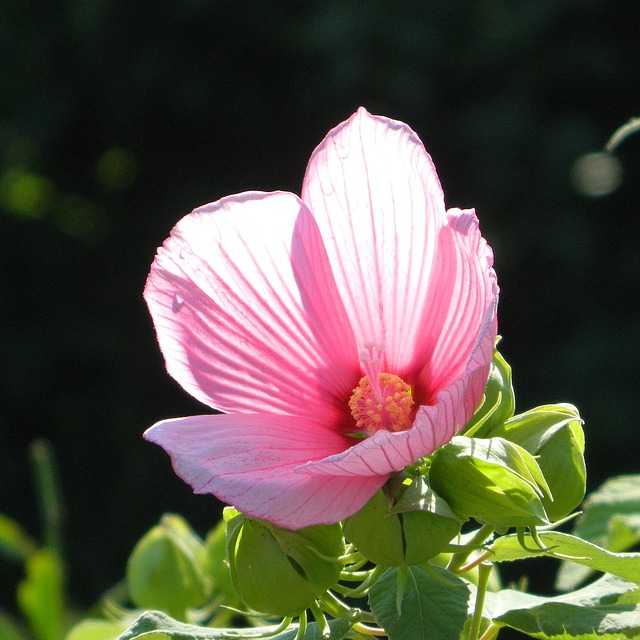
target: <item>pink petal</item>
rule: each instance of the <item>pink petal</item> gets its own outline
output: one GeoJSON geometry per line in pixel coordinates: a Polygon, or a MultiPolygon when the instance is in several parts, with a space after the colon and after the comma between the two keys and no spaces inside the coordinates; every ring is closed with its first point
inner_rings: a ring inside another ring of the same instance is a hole
{"type": "Polygon", "coordinates": [[[178,223],[156,257],[145,288],[145,297],[152,315],[168,371],[189,393],[209,406],[227,412],[271,412],[313,416],[322,415],[327,421],[343,419],[345,402],[359,377],[358,357],[352,331],[336,288],[317,227],[306,207],[294,194],[252,192],[231,196],[195,210],[178,223]]]}
{"type": "Polygon", "coordinates": [[[312,154],[303,183],[302,199],[313,212],[322,233],[338,287],[360,350],[367,341],[384,345],[383,370],[395,372],[402,376],[415,361],[415,346],[424,330],[424,317],[415,311],[428,307],[428,284],[434,272],[439,231],[447,222],[442,190],[433,164],[416,134],[405,124],[382,117],[372,116],[361,108],[354,116],[331,131],[312,154]]]}
{"type": "Polygon", "coordinates": [[[297,471],[301,465],[342,451],[348,444],[345,439],[323,424],[312,419],[291,416],[237,415],[199,416],[159,422],[145,432],[145,438],[160,445],[170,454],[175,472],[198,493],[212,493],[224,502],[234,505],[245,514],[293,529],[336,522],[358,511],[385,481],[387,477],[314,476],[297,471]]]}
{"type": "Polygon", "coordinates": [[[424,330],[415,347],[415,365],[420,368],[419,375],[420,402],[431,404],[439,390],[447,387],[468,370],[469,357],[481,335],[490,346],[475,366],[488,367],[492,357],[497,328],[496,308],[498,296],[496,276],[492,268],[493,260],[492,251],[480,234],[477,218],[472,210],[462,211],[454,208],[448,212],[448,225],[440,230],[436,252],[436,258],[430,282],[426,305],[416,314],[424,330]]]}

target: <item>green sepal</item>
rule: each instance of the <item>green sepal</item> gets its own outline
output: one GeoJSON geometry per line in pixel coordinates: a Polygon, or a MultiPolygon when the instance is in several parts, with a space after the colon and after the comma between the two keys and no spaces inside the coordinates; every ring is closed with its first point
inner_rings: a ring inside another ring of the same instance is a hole
{"type": "Polygon", "coordinates": [[[187,610],[202,607],[210,597],[211,583],[205,572],[205,553],[203,543],[182,517],[172,514],[165,514],[159,523],[146,533],[136,545],[127,563],[126,576],[131,598],[137,607],[148,609],[161,609],[176,619],[187,620],[187,610]]]}
{"type": "Polygon", "coordinates": [[[541,406],[516,416],[494,429],[490,435],[494,437],[502,437],[521,446],[535,456],[538,464],[551,490],[553,501],[548,497],[543,498],[543,505],[551,521],[560,520],[576,508],[584,497],[586,485],[586,470],[584,458],[585,442],[581,419],[577,409],[570,404],[558,404],[541,406]]]}
{"type": "Polygon", "coordinates": [[[512,382],[511,367],[496,348],[492,361],[489,375],[481,403],[470,420],[465,427],[462,433],[468,436],[484,436],[495,427],[503,423],[514,415],[515,407],[515,396],[512,382]]]}
{"type": "Polygon", "coordinates": [[[443,500],[436,495],[428,486],[424,478],[420,477],[414,479],[406,486],[396,502],[391,502],[382,490],[378,491],[359,512],[344,521],[344,533],[346,538],[355,545],[366,558],[375,563],[385,567],[417,565],[427,561],[440,553],[460,531],[460,523],[443,500]]]}
{"type": "Polygon", "coordinates": [[[227,552],[232,584],[243,603],[254,611],[281,616],[294,616],[307,609],[318,596],[337,583],[342,569],[341,557],[345,551],[341,525],[320,525],[294,531],[287,530],[267,522],[251,519],[239,513],[227,520],[227,552]]]}
{"type": "Polygon", "coordinates": [[[542,502],[543,496],[550,497],[550,490],[534,457],[523,448],[502,438],[478,439],[458,436],[439,449],[434,455],[429,474],[429,484],[460,517],[473,518],[479,522],[488,524],[500,530],[505,530],[511,527],[548,525],[549,521],[542,502]]]}

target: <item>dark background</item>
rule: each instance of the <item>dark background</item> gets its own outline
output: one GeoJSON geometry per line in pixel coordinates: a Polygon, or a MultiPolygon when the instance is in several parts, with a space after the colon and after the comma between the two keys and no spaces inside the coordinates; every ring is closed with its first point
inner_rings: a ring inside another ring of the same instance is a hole
{"type": "MultiPolygon", "coordinates": [[[[583,154],[601,149],[614,130],[640,111],[638,27],[640,3],[608,0],[549,0],[526,3],[504,0],[250,2],[203,0],[0,0],[0,509],[39,536],[35,494],[28,470],[28,445],[39,436],[51,441],[57,452],[65,498],[70,595],[78,604],[88,604],[123,575],[126,557],[141,534],[166,511],[179,511],[203,533],[218,517],[219,505],[212,497],[194,495],[172,472],[165,453],[140,438],[144,429],[159,419],[205,411],[166,375],[141,293],[154,252],[180,217],[195,207],[236,191],[284,189],[299,192],[308,156],[327,131],[359,107],[405,121],[419,134],[436,162],[449,206],[476,207],[484,233],[494,248],[501,290],[500,325],[503,352],[513,366],[519,411],[547,402],[568,401],[578,405],[586,422],[590,489],[610,475],[638,471],[640,395],[640,251],[640,134],[619,148],[625,178],[615,193],[595,199],[577,191],[570,178],[573,165],[583,154]]],[[[1,598],[11,597],[14,581],[3,559],[0,574],[12,579],[0,587],[1,598]]],[[[534,589],[548,589],[550,576],[532,576],[534,589]]]]}

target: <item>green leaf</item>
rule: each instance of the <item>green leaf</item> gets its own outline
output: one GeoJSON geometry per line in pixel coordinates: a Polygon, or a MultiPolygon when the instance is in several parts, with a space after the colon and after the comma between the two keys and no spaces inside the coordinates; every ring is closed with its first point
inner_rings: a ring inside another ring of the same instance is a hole
{"type": "Polygon", "coordinates": [[[495,623],[505,625],[534,637],[550,639],[571,638],[592,638],[616,640],[620,638],[635,638],[640,634],[640,590],[636,584],[608,575],[582,590],[560,596],[546,597],[535,596],[510,589],[487,595],[484,614],[495,623]]]}
{"type": "MultiPolygon", "coordinates": [[[[243,629],[234,629],[208,628],[177,621],[162,612],[154,611],[147,611],[141,615],[132,623],[130,627],[118,636],[116,640],[132,640],[150,635],[156,640],[160,637],[169,637],[179,640],[214,640],[225,638],[232,631],[240,637],[249,637],[248,633],[243,633],[243,629]]],[[[255,634],[255,628],[250,630],[255,634]]],[[[278,628],[273,626],[274,631],[278,628]]]]}
{"type": "Polygon", "coordinates": [[[391,640],[458,640],[467,619],[468,603],[470,596],[469,588],[464,581],[444,570],[434,567],[428,572],[418,566],[400,569],[394,568],[387,570],[371,589],[369,599],[372,612],[391,640]]]}
{"type": "Polygon", "coordinates": [[[19,561],[25,561],[35,551],[36,547],[34,542],[17,522],[6,516],[0,513],[0,553],[19,561]]]}
{"type": "Polygon", "coordinates": [[[546,597],[535,595],[512,589],[503,589],[497,592],[487,594],[486,607],[494,619],[514,610],[521,610],[540,606],[546,603],[558,603],[579,605],[585,607],[589,607],[604,604],[640,604],[640,587],[635,583],[606,573],[594,582],[579,590],[564,594],[546,597]]]}
{"type": "Polygon", "coordinates": [[[530,526],[548,524],[548,520],[541,501],[542,496],[550,492],[534,457],[524,449],[502,438],[479,439],[460,436],[455,438],[435,452],[429,473],[429,481],[434,490],[443,498],[456,513],[465,518],[471,517],[500,529],[518,526],[530,526]]]}
{"type": "MultiPolygon", "coordinates": [[[[583,514],[576,523],[573,533],[578,537],[614,552],[624,551],[633,547],[640,542],[640,475],[629,475],[613,478],[607,481],[597,490],[590,495],[583,505],[583,514]]],[[[561,566],[555,586],[560,590],[569,590],[574,588],[590,575],[591,571],[588,567],[579,566],[566,562],[561,566]]]]}
{"type": "MultiPolygon", "coordinates": [[[[117,640],[132,640],[148,636],[154,640],[166,637],[176,640],[218,640],[227,639],[231,636],[237,638],[254,638],[267,635],[270,631],[278,634],[270,636],[274,640],[291,640],[297,635],[298,625],[294,623],[281,633],[277,633],[279,626],[240,628],[210,628],[176,621],[162,612],[148,611],[139,616],[126,631],[117,637],[117,640]]],[[[345,620],[330,620],[329,625],[331,631],[329,640],[339,640],[344,637],[351,627],[351,623],[345,620]]],[[[324,640],[316,623],[308,624],[303,640],[324,640]]]]}
{"type": "Polygon", "coordinates": [[[64,580],[62,563],[56,553],[46,549],[41,549],[32,554],[26,562],[26,577],[18,586],[17,597],[19,606],[28,622],[37,640],[59,640],[61,634],[63,610],[63,584],[64,580]]]}
{"type": "Polygon", "coordinates": [[[495,620],[533,637],[559,640],[572,637],[616,640],[623,638],[640,638],[640,605],[606,605],[587,608],[574,605],[551,603],[522,612],[512,612],[495,620]]]}
{"type": "MultiPolygon", "coordinates": [[[[503,562],[544,555],[552,556],[558,554],[573,557],[572,562],[588,567],[594,570],[612,574],[631,581],[640,585],[640,553],[614,553],[568,534],[556,532],[539,533],[539,538],[549,550],[538,553],[524,549],[520,544],[516,536],[504,536],[495,540],[489,548],[493,553],[491,560],[495,562],[503,562]]],[[[528,547],[535,548],[535,544],[532,538],[527,535],[525,541],[528,547]]]]}

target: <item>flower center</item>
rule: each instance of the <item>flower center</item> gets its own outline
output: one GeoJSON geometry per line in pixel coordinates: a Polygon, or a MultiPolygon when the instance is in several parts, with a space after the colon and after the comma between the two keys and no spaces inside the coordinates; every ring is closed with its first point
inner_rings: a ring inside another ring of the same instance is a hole
{"type": "Polygon", "coordinates": [[[408,429],[412,426],[411,414],[413,403],[410,386],[396,374],[380,372],[380,362],[378,357],[374,355],[374,348],[378,355],[383,348],[365,344],[368,353],[362,353],[360,357],[367,375],[363,376],[354,390],[349,400],[348,404],[357,427],[354,436],[369,436],[382,429],[394,432],[402,431],[408,429]]]}

